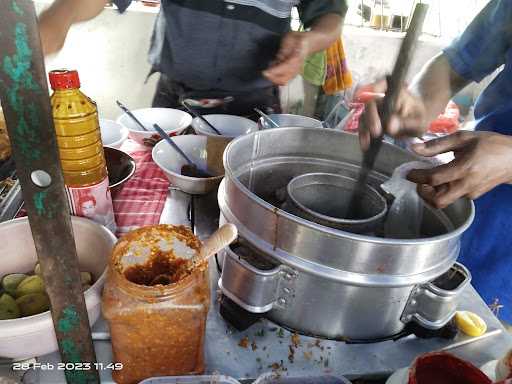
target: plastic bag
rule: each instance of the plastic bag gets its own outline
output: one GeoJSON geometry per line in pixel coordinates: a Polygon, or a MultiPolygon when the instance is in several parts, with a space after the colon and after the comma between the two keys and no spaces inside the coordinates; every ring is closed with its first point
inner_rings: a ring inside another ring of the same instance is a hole
{"type": "Polygon", "coordinates": [[[385,192],[394,196],[394,200],[389,209],[384,225],[384,233],[386,238],[412,239],[421,237],[421,225],[423,218],[423,210],[424,202],[417,193],[417,185],[406,179],[407,174],[414,169],[428,169],[434,167],[434,164],[420,161],[416,161],[403,164],[395,169],[390,179],[380,186],[385,192]]]}

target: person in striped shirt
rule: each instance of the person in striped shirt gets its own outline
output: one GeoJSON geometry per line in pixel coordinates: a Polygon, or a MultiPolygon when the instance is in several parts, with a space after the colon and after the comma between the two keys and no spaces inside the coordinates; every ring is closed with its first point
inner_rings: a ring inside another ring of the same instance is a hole
{"type": "MultiPolygon", "coordinates": [[[[245,116],[253,115],[254,106],[270,112],[279,112],[280,108],[278,87],[286,84],[301,71],[304,60],[309,54],[326,49],[340,36],[342,23],[347,10],[346,0],[163,0],[155,23],[149,55],[152,71],[161,73],[153,103],[154,107],[179,107],[182,100],[186,99],[198,101],[199,106],[209,107],[209,113],[226,113],[245,116]],[[297,7],[305,32],[290,31],[292,7],[297,7]]],[[[45,54],[56,52],[63,46],[66,35],[72,24],[93,18],[103,10],[107,0],[55,0],[51,6],[41,14],[39,22],[42,42],[45,54]]],[[[113,0],[120,12],[125,12],[132,0],[113,0]]]]}

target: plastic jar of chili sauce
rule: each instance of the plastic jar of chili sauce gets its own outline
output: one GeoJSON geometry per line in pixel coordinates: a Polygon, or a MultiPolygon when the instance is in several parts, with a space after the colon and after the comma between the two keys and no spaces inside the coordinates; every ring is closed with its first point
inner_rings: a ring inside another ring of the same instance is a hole
{"type": "Polygon", "coordinates": [[[123,364],[123,370],[113,371],[113,379],[120,384],[137,383],[148,377],[198,374],[204,371],[204,343],[207,313],[209,308],[210,297],[207,268],[207,264],[189,270],[187,262],[200,251],[201,243],[188,228],[182,226],[154,225],[133,231],[121,238],[114,248],[110,263],[103,295],[102,309],[110,327],[114,361],[123,364]]]}

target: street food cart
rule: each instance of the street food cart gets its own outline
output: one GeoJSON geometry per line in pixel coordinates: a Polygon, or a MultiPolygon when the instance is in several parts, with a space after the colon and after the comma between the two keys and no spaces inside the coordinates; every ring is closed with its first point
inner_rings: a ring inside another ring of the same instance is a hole
{"type": "MultiPolygon", "coordinates": [[[[290,182],[306,173],[323,177],[335,173],[344,183],[357,177],[362,160],[356,137],[329,129],[289,127],[254,132],[232,141],[223,153],[224,180],[209,193],[189,194],[177,188],[165,186],[158,219],[159,223],[190,226],[198,238],[204,241],[221,225],[227,222],[235,224],[239,235],[238,244],[219,253],[209,262],[210,304],[204,336],[205,374],[213,375],[209,382],[220,382],[220,374],[248,384],[270,371],[277,377],[312,378],[319,384],[325,376],[344,378],[356,383],[384,383],[394,371],[409,366],[418,356],[428,352],[449,352],[479,367],[491,361],[501,359],[512,347],[512,338],[470,284],[470,275],[466,268],[456,262],[461,234],[470,224],[474,214],[472,202],[462,199],[443,211],[425,207],[421,224],[422,237],[406,240],[380,235],[376,228],[348,231],[327,226],[296,210],[301,205],[291,198],[290,182]],[[470,311],[481,317],[487,325],[486,333],[473,337],[455,331],[451,320],[456,310],[470,311]]],[[[98,313],[91,329],[87,320],[87,298],[83,300],[79,264],[79,244],[74,239],[81,221],[69,218],[47,94],[46,77],[37,34],[34,10],[29,1],[13,0],[2,3],[0,20],[8,37],[0,35],[3,59],[0,91],[29,222],[49,297],[59,352],[11,360],[1,359],[0,375],[26,383],[110,383],[116,370],[134,369],[116,362],[112,352],[112,338],[106,320],[98,313]]],[[[368,194],[390,177],[396,167],[414,159],[413,155],[384,143],[374,169],[368,176],[368,194]]],[[[140,154],[138,167],[152,162],[149,151],[127,141],[121,149],[140,154]]],[[[155,189],[155,179],[163,174],[137,173],[138,188],[155,189]]],[[[313,200],[331,203],[341,195],[327,195],[313,195],[313,200]]],[[[135,206],[123,213],[136,217],[150,214],[135,206]]],[[[145,342],[165,344],[166,340],[154,338],[145,342]]],[[[157,327],[151,333],[165,335],[165,330],[157,327]]],[[[100,241],[96,238],[88,238],[91,248],[100,241]]],[[[218,147],[206,140],[206,150],[212,146],[218,154],[218,147]]],[[[153,149],[153,157],[164,141],[153,149]]]]}

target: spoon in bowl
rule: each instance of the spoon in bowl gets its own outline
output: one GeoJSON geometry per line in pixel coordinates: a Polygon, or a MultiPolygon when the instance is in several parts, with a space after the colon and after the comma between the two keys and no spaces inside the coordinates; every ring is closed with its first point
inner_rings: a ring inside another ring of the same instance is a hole
{"type": "Polygon", "coordinates": [[[255,110],[263,119],[268,121],[270,123],[276,128],[278,128],[280,127],[278,123],[277,123],[268,115],[259,109],[258,108],[254,108],[254,112],[255,110]]]}
{"type": "Polygon", "coordinates": [[[222,133],[216,128],[203,116],[198,112],[193,109],[186,101],[182,101],[182,104],[185,109],[195,117],[199,118],[202,121],[206,124],[218,135],[222,136],[222,133]]]}
{"type": "Polygon", "coordinates": [[[196,164],[184,153],[181,149],[165,132],[158,124],[154,124],[153,126],[156,131],[163,140],[164,140],[169,144],[186,160],[188,164],[184,165],[181,170],[181,174],[185,176],[199,178],[209,178],[214,176],[198,168],[196,164]]]}
{"type": "Polygon", "coordinates": [[[116,103],[121,110],[125,113],[138,125],[145,131],[149,131],[135,116],[127,107],[118,100],[117,99],[116,103]]]}

